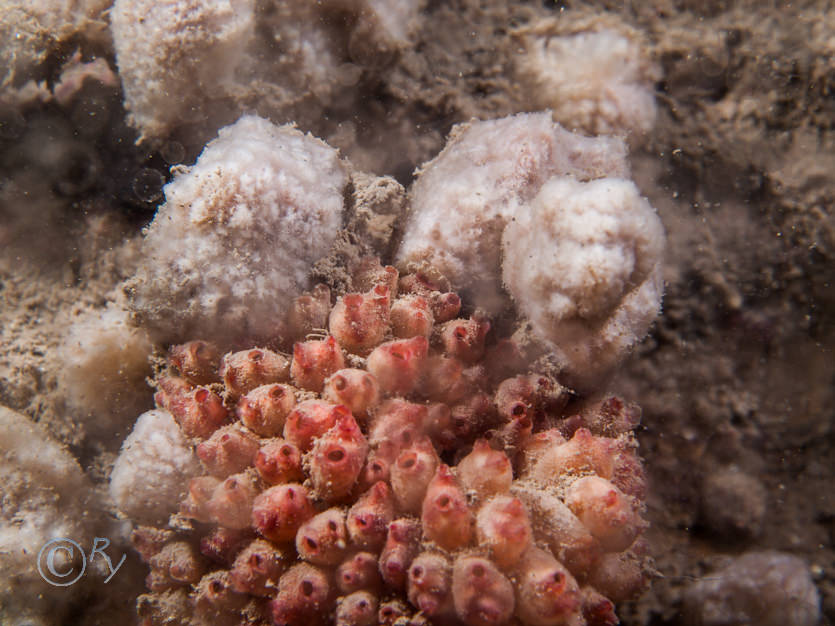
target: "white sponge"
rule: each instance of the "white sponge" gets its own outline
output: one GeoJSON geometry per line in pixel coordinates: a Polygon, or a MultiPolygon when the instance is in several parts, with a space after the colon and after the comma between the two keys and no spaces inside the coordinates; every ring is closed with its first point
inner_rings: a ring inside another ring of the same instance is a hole
{"type": "Polygon", "coordinates": [[[152,410],[144,413],[139,417],[131,433],[125,440],[110,477],[110,494],[117,508],[135,522],[152,524],[164,522],[170,514],[176,512],[188,485],[189,478],[196,476],[200,471],[200,466],[188,442],[171,414],[163,410],[152,410]]]}
{"type": "Polygon", "coordinates": [[[129,300],[141,326],[150,329],[158,340],[245,338],[254,341],[270,338],[292,299],[308,286],[308,273],[313,263],[327,254],[343,222],[343,191],[348,177],[335,149],[289,125],[277,126],[257,116],[247,116],[220,131],[219,136],[207,145],[194,167],[182,168],[165,188],[166,200],[147,229],[144,245],[146,260],[128,286],[129,300]]]}
{"type": "Polygon", "coordinates": [[[572,175],[582,181],[607,175],[624,176],[628,173],[625,145],[619,140],[608,138],[588,138],[570,133],[552,121],[549,112],[511,116],[497,120],[474,122],[455,127],[443,151],[434,159],[423,166],[411,191],[412,209],[397,256],[398,263],[404,268],[411,263],[426,262],[442,272],[452,282],[454,289],[463,291],[480,306],[491,312],[498,312],[506,303],[501,287],[501,237],[507,223],[527,210],[526,206],[545,182],[554,176],[572,175]]]}
{"type": "Polygon", "coordinates": [[[663,229],[655,212],[631,181],[618,178],[605,178],[583,183],[572,178],[562,177],[548,181],[531,203],[530,210],[523,212],[505,229],[503,237],[503,279],[520,312],[529,319],[538,335],[547,340],[561,357],[575,384],[580,385],[611,368],[638,341],[643,338],[659,310],[662,292],[660,265],[664,242],[663,229]]]}

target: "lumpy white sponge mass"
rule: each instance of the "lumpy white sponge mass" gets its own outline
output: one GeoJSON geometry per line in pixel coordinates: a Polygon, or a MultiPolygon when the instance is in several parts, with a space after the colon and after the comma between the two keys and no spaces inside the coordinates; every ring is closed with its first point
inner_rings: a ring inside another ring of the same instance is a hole
{"type": "Polygon", "coordinates": [[[143,138],[164,136],[179,124],[200,122],[205,114],[204,103],[232,89],[233,75],[243,58],[245,46],[253,35],[255,7],[253,0],[117,0],[110,11],[111,29],[130,122],[140,130],[143,138]]]}
{"type": "Polygon", "coordinates": [[[516,58],[516,74],[523,85],[527,106],[553,109],[554,119],[569,128],[595,134],[642,135],[652,130],[656,115],[654,83],[661,76],[658,67],[645,52],[647,48],[637,37],[606,29],[557,35],[549,31],[549,22],[545,21],[520,36],[521,52],[516,58]]]}
{"type": "Polygon", "coordinates": [[[494,314],[505,304],[501,285],[501,239],[505,226],[524,211],[546,181],[556,176],[573,176],[579,180],[588,180],[608,175],[625,176],[628,171],[625,145],[617,139],[584,137],[570,133],[552,121],[549,112],[531,114],[521,114],[500,119],[459,125],[454,128],[443,151],[420,169],[411,191],[412,207],[397,258],[402,267],[412,263],[428,263],[444,274],[457,290],[464,290],[480,306],[494,314]]]}
{"type": "Polygon", "coordinates": [[[663,287],[660,262],[664,241],[663,229],[653,209],[631,181],[620,178],[606,178],[585,182],[569,177],[551,179],[531,202],[529,210],[520,212],[503,233],[503,279],[519,310],[531,323],[535,332],[550,343],[578,384],[612,368],[629,348],[644,336],[659,309],[663,287]]]}
{"type": "Polygon", "coordinates": [[[111,15],[111,28],[129,121],[140,133],[140,141],[158,145],[169,139],[195,146],[204,144],[217,130],[245,112],[256,112],[275,121],[291,121],[315,132],[331,133],[337,142],[342,133],[333,131],[331,120],[338,110],[349,117],[368,108],[360,87],[366,71],[375,74],[385,69],[414,39],[423,0],[330,0],[323,2],[292,0],[211,0],[116,0],[111,15]]]}
{"type": "Polygon", "coordinates": [[[152,373],[149,362],[153,347],[147,333],[131,324],[129,314],[124,305],[123,298],[117,298],[105,307],[82,309],[69,319],[59,354],[63,366],[59,375],[59,384],[75,417],[85,425],[88,435],[105,438],[129,425],[147,403],[151,392],[144,379],[152,373]]]}
{"type": "Polygon", "coordinates": [[[607,373],[644,334],[659,310],[662,291],[660,266],[665,234],[656,213],[629,179],[625,144],[617,138],[591,138],[571,133],[554,123],[549,112],[519,115],[457,127],[442,153],[423,167],[412,190],[412,209],[397,257],[401,267],[432,265],[489,312],[496,314],[512,299],[519,313],[529,319],[536,334],[550,346],[572,384],[583,387],[607,373]]]}
{"type": "Polygon", "coordinates": [[[193,453],[192,448],[171,414],[166,411],[158,409],[145,412],[137,420],[131,433],[124,442],[110,476],[110,494],[117,508],[131,519],[143,523],[157,523],[165,521],[170,514],[176,512],[189,478],[200,474],[200,465],[193,453]]]}
{"type": "Polygon", "coordinates": [[[274,336],[276,322],[294,297],[306,287],[311,264],[327,254],[343,221],[343,191],[348,177],[335,149],[289,125],[279,127],[262,118],[247,116],[220,131],[219,136],[208,144],[194,166],[180,169],[164,190],[166,200],[147,229],[143,246],[147,258],[126,288],[140,325],[150,329],[160,341],[197,337],[215,340],[244,337],[255,339],[274,336]]]}

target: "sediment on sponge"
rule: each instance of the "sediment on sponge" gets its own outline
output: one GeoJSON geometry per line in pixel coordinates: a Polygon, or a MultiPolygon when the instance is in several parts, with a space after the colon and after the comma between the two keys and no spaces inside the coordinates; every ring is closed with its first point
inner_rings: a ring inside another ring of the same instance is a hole
{"type": "MultiPolygon", "coordinates": [[[[479,313],[461,317],[459,299],[442,279],[395,275],[376,260],[362,263],[362,294],[333,294],[344,307],[330,316],[339,333],[274,345],[275,352],[253,347],[217,356],[214,366],[195,357],[210,353],[201,342],[171,347],[168,370],[158,377],[160,411],[168,410],[200,460],[203,475],[182,477],[185,498],[166,526],[137,530],[136,546],[150,567],[149,592],[139,600],[144,625],[168,624],[161,595],[176,590],[189,594],[191,623],[219,625],[341,624],[590,625],[612,623],[612,604],[640,593],[650,572],[642,545],[643,475],[630,428],[637,424],[635,408],[615,399],[582,404],[550,375],[521,366],[511,371],[487,362],[497,353],[525,354],[512,338],[495,336],[490,320],[479,313]],[[223,411],[196,410],[195,394],[203,388],[221,401],[223,411]],[[439,315],[431,303],[454,301],[456,311],[439,315]],[[334,335],[341,333],[354,342],[349,353],[334,335]],[[615,585],[618,572],[629,574],[629,585],[615,585]],[[390,315],[399,301],[402,313],[390,315]]],[[[296,326],[305,328],[304,306],[290,306],[296,326]]]]}
{"type": "MultiPolygon", "coordinates": [[[[412,272],[430,266],[446,275],[446,285],[434,278],[413,278],[409,283],[418,289],[458,290],[492,315],[512,308],[530,323],[530,333],[559,366],[565,381],[587,393],[596,391],[641,338],[645,337],[659,310],[663,288],[661,273],[664,234],[660,219],[630,178],[625,145],[620,139],[605,136],[587,137],[569,131],[554,122],[550,111],[523,113],[499,119],[467,122],[454,127],[444,150],[420,168],[410,189],[411,206],[395,258],[398,267],[412,272]]],[[[446,317],[433,310],[446,351],[465,363],[481,360],[482,339],[489,331],[489,321],[477,318],[446,317]]]]}

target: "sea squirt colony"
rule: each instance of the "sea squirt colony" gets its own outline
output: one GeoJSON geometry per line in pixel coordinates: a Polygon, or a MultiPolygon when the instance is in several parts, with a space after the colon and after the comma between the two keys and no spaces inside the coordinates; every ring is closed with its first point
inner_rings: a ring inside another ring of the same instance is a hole
{"type": "Polygon", "coordinates": [[[650,571],[642,539],[645,481],[632,430],[639,423],[639,409],[611,396],[582,404],[553,377],[533,370],[524,344],[515,337],[495,337],[486,314],[478,308],[463,318],[461,300],[439,273],[421,272],[404,275],[367,257],[352,269],[352,293],[341,294],[332,305],[330,290],[322,284],[294,300],[274,345],[236,350],[223,355],[211,342],[196,340],[170,347],[166,369],[157,376],[156,413],[172,416],[200,459],[203,474],[189,480],[187,496],[166,527],[140,526],[133,533],[134,546],[151,569],[137,606],[142,624],[335,624],[598,625],[618,623],[613,606],[643,590],[650,571]]]}

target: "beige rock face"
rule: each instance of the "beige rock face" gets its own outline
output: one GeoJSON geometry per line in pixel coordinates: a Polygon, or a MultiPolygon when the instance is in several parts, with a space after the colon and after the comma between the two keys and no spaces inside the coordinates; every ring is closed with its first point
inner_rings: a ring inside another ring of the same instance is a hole
{"type": "MultiPolygon", "coordinates": [[[[67,548],[56,551],[52,569],[73,579],[81,570],[82,562],[78,548],[66,543],[64,539],[73,540],[88,554],[101,519],[94,489],[71,454],[51,438],[45,429],[24,415],[0,406],[0,471],[4,479],[0,482],[0,567],[4,573],[0,580],[0,623],[24,623],[24,617],[37,625],[56,623],[84,588],[85,581],[80,578],[77,587],[67,588],[48,584],[37,570],[39,552],[49,541],[56,540],[67,548]]],[[[44,561],[40,564],[49,577],[48,563],[44,561]]],[[[58,576],[53,581],[64,582],[68,578],[58,576]]]]}

